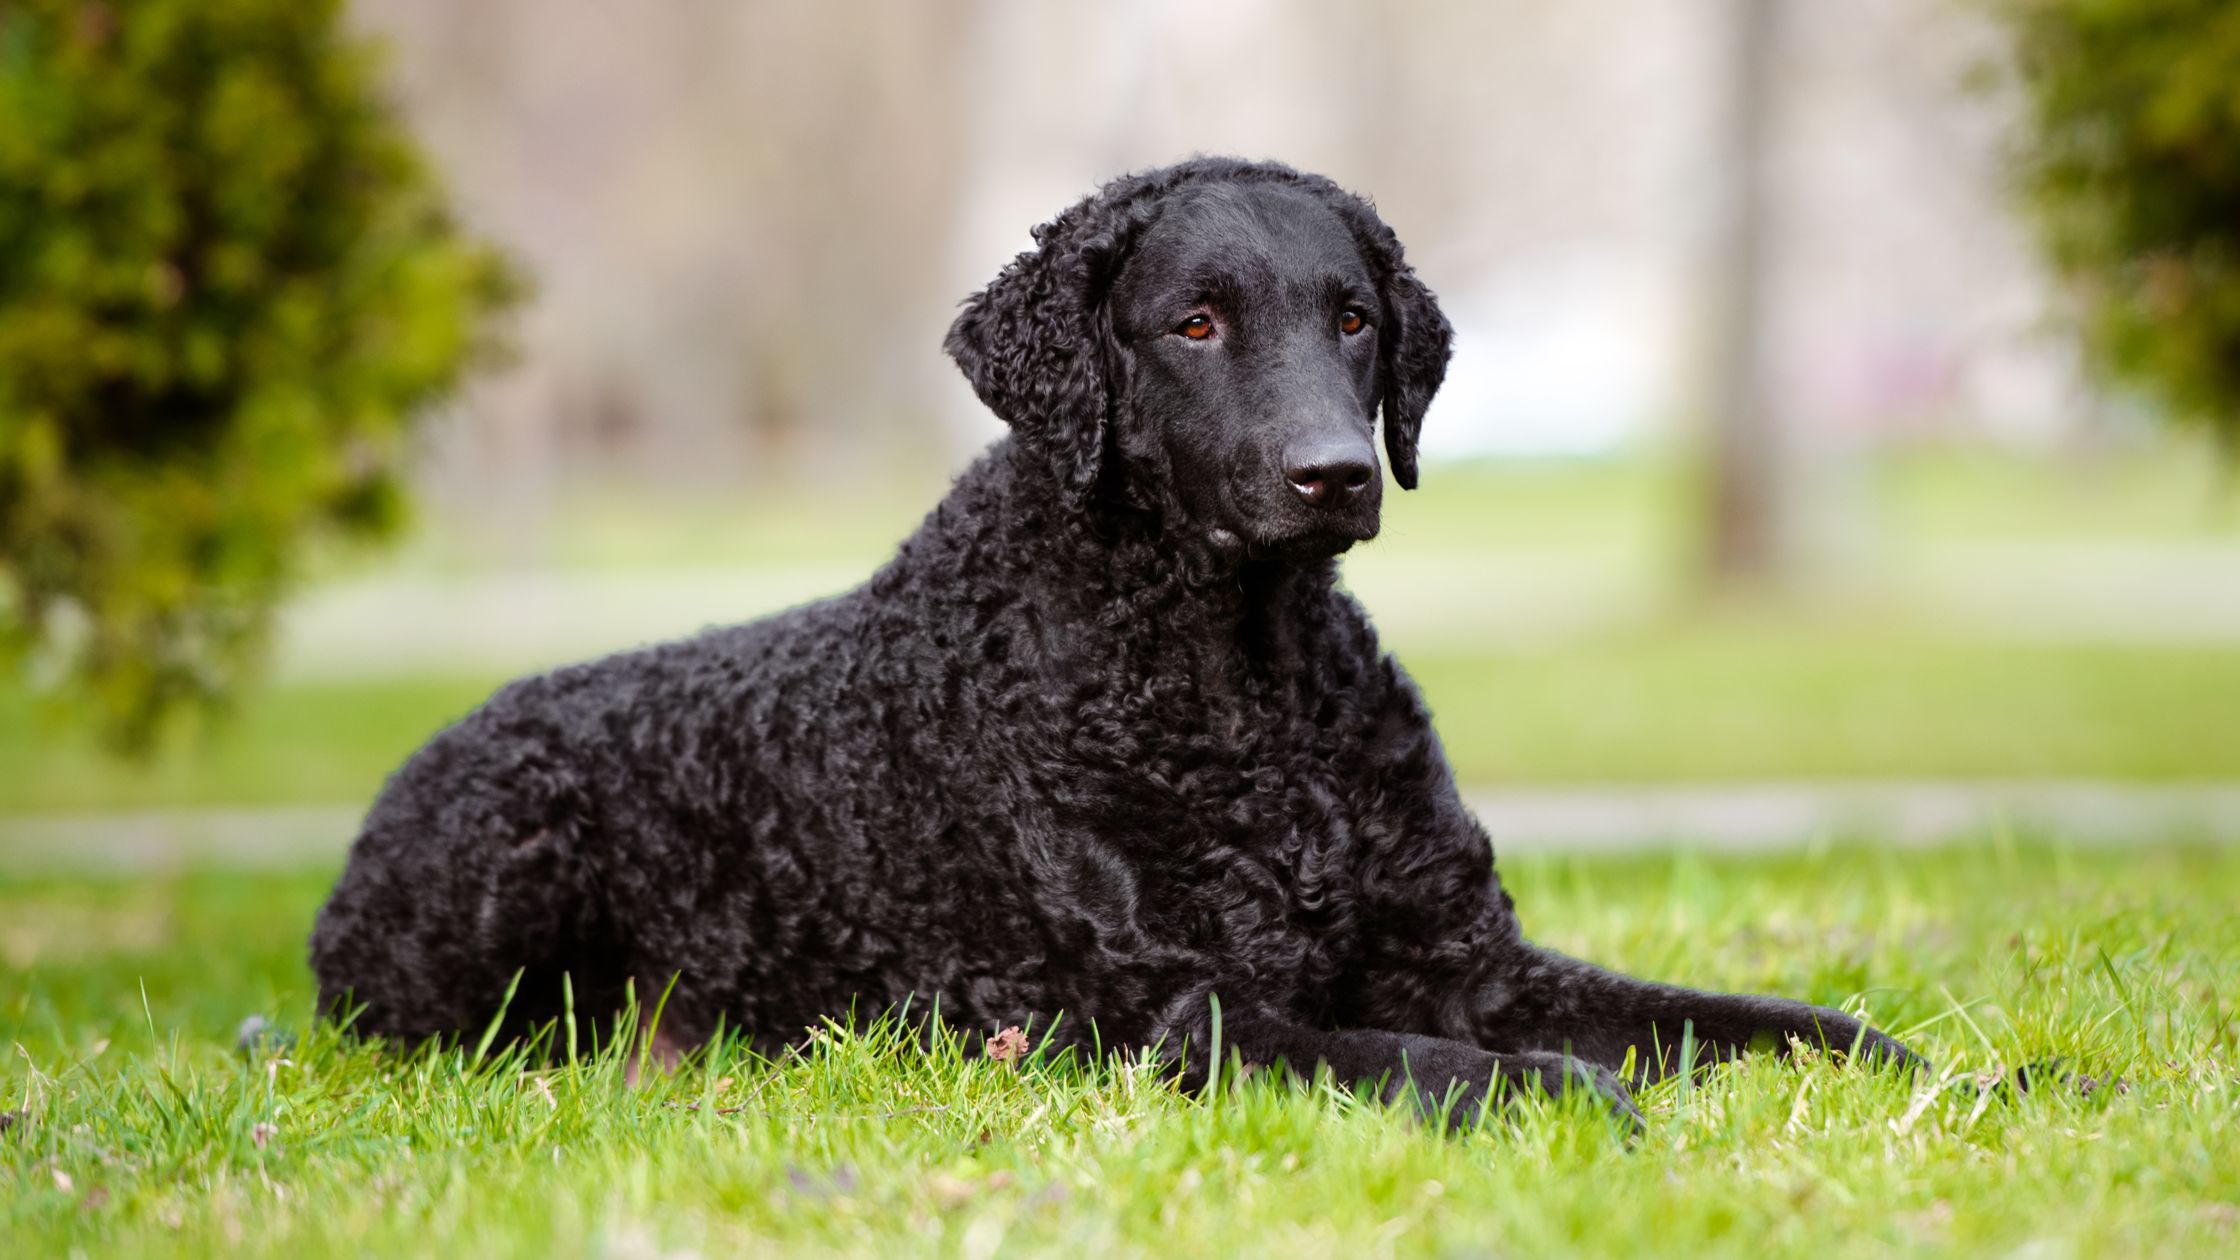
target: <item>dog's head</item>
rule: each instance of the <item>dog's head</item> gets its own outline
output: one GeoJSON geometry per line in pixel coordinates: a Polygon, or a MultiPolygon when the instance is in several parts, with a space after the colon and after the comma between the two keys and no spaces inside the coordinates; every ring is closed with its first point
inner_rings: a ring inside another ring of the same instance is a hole
{"type": "Polygon", "coordinates": [[[1070,505],[1085,512],[1113,502],[1165,514],[1173,523],[1253,555],[1300,558],[1333,554],[1378,531],[1381,484],[1372,434],[1381,407],[1394,478],[1404,489],[1417,484],[1417,434],[1449,359],[1451,332],[1431,293],[1414,275],[1395,236],[1366,203],[1327,180],[1274,164],[1200,159],[1114,182],[1034,231],[1037,249],[1021,255],[967,304],[944,343],[983,401],[1014,428],[1023,449],[1043,461],[1070,505]]]}

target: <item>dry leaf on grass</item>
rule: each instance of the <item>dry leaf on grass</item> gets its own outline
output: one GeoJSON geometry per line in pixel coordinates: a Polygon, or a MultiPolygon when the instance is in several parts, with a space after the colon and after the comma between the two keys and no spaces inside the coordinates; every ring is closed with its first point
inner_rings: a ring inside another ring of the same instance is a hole
{"type": "Polygon", "coordinates": [[[986,1053],[989,1058],[1001,1063],[1011,1063],[1023,1057],[1029,1049],[1028,1037],[1019,1026],[1009,1026],[987,1041],[986,1053]]]}

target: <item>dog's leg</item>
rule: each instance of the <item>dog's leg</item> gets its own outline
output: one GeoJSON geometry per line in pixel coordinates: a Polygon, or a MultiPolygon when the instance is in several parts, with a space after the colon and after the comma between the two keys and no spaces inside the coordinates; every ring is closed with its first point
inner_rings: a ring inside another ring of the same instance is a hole
{"type": "Polygon", "coordinates": [[[410,1043],[441,1035],[474,1039],[504,1010],[500,1039],[511,1041],[572,1010],[588,1037],[599,1038],[621,1002],[623,976],[617,952],[603,941],[603,929],[572,839],[549,828],[532,826],[493,836],[419,812],[402,810],[375,817],[354,847],[348,866],[318,917],[312,940],[312,964],[323,1009],[337,1016],[356,1008],[355,1032],[410,1043]]]}
{"type": "Polygon", "coordinates": [[[1428,1119],[1448,1104],[1447,1123],[1457,1128],[1474,1124],[1488,1105],[1522,1093],[1557,1095],[1579,1090],[1595,1098],[1636,1132],[1643,1124],[1625,1085],[1609,1070],[1562,1053],[1545,1051],[1495,1052],[1459,1041],[1414,1034],[1355,1029],[1326,1031],[1264,1013],[1238,1012],[1225,1022],[1218,1052],[1204,1028],[1193,1033],[1184,1048],[1184,1082],[1200,1088],[1210,1079],[1214,1053],[1255,1064],[1280,1065],[1303,1077],[1325,1068],[1337,1082],[1392,1102],[1411,1097],[1428,1119]]]}
{"type": "Polygon", "coordinates": [[[1504,1049],[1561,1051],[1611,1069],[1621,1068],[1631,1053],[1638,1077],[1653,1080],[1680,1069],[1685,1046],[1698,1066],[1723,1061],[1757,1049],[1788,1055],[1792,1042],[1880,1064],[1919,1068],[1925,1061],[1900,1042],[1837,1010],[1779,998],[1709,993],[1635,979],[1519,942],[1516,954],[1481,981],[1476,994],[1474,1022],[1484,1043],[1504,1049]]]}

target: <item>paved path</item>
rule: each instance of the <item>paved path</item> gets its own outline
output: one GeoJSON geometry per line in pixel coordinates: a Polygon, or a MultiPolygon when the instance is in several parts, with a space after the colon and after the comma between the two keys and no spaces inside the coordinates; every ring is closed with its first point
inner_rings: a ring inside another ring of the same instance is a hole
{"type": "MultiPolygon", "coordinates": [[[[1820,842],[1924,845],[1957,842],[1999,833],[2106,844],[2183,838],[2240,844],[2240,783],[2165,785],[2041,782],[1900,782],[1478,788],[1465,795],[1503,853],[1634,851],[1675,847],[1724,852],[1778,851],[1820,842]]],[[[0,868],[160,872],[200,863],[268,868],[336,864],[357,824],[361,806],[0,817],[0,868]]]]}

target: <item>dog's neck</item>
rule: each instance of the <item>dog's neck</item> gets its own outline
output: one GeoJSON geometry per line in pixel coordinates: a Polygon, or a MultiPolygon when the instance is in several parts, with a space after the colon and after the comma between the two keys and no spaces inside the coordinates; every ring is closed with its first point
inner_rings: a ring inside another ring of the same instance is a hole
{"type": "Polygon", "coordinates": [[[1226,675],[1295,655],[1329,619],[1335,575],[1335,560],[1248,559],[1230,538],[1217,538],[1204,529],[1171,527],[1166,515],[1120,504],[1073,505],[1027,460],[1006,457],[1006,443],[970,479],[985,471],[995,519],[1006,522],[1001,554],[1020,564],[1016,581],[1105,650],[1182,657],[1193,675],[1226,675]]]}

